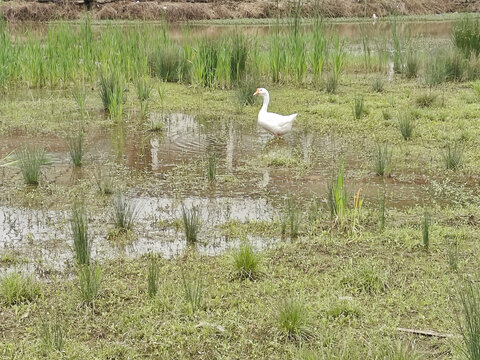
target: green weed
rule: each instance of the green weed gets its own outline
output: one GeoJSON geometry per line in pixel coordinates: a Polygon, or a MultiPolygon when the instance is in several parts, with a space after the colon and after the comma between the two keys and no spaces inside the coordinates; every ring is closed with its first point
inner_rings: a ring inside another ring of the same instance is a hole
{"type": "Polygon", "coordinates": [[[422,233],[423,245],[425,250],[428,251],[430,246],[430,217],[426,208],[425,208],[424,212],[424,216],[422,224],[422,233]]]}
{"type": "Polygon", "coordinates": [[[42,344],[45,349],[52,349],[59,352],[63,351],[65,343],[65,333],[64,329],[62,325],[58,319],[53,321],[48,321],[42,318],[39,331],[42,344]]]}
{"type": "Polygon", "coordinates": [[[182,272],[182,278],[184,294],[184,298],[188,305],[190,313],[193,313],[202,308],[204,303],[203,294],[203,287],[202,282],[198,279],[191,280],[187,279],[182,272]]]}
{"type": "Polygon", "coordinates": [[[216,178],[217,168],[217,164],[218,160],[216,154],[212,153],[208,155],[207,160],[207,177],[210,182],[214,182],[216,178]]]}
{"type": "Polygon", "coordinates": [[[465,357],[470,360],[480,360],[480,290],[479,285],[470,281],[465,281],[463,288],[459,292],[460,311],[458,317],[459,328],[463,341],[462,351],[465,357]]]}
{"type": "Polygon", "coordinates": [[[286,335],[289,339],[298,341],[307,340],[313,336],[309,324],[309,314],[307,309],[303,303],[298,298],[288,297],[283,301],[282,301],[278,309],[278,325],[282,333],[286,335]]]}
{"type": "Polygon", "coordinates": [[[446,169],[449,170],[455,171],[461,166],[463,158],[464,150],[464,145],[458,142],[453,143],[455,144],[447,144],[445,149],[443,150],[442,155],[443,161],[446,169]]]}
{"type": "Polygon", "coordinates": [[[365,111],[365,106],[364,99],[362,95],[360,95],[354,97],[353,110],[354,118],[358,120],[359,119],[364,115],[365,111]]]}
{"type": "Polygon", "coordinates": [[[233,264],[239,278],[244,279],[248,279],[252,280],[256,278],[259,274],[259,266],[261,258],[259,254],[255,253],[250,244],[245,241],[238,248],[234,250],[232,254],[233,264]]]}
{"type": "Polygon", "coordinates": [[[184,205],[182,205],[182,217],[185,236],[188,243],[192,243],[196,242],[198,238],[198,234],[200,227],[200,218],[198,208],[199,207],[193,206],[189,209],[186,209],[184,205]]]}
{"type": "Polygon", "coordinates": [[[404,140],[408,140],[411,138],[414,128],[414,124],[412,114],[409,112],[403,112],[399,114],[398,121],[398,127],[404,139],[404,140]]]}
{"type": "Polygon", "coordinates": [[[116,119],[117,120],[121,119],[123,111],[124,96],[123,83],[120,76],[119,72],[114,70],[108,71],[102,71],[100,74],[100,96],[103,104],[104,110],[108,112],[112,119],[116,119]]]}
{"type": "Polygon", "coordinates": [[[16,152],[16,157],[17,163],[23,176],[25,183],[32,185],[38,185],[41,173],[41,166],[49,163],[50,162],[43,150],[35,148],[26,147],[16,152]]]}
{"type": "Polygon", "coordinates": [[[86,304],[91,304],[99,294],[100,287],[102,278],[102,274],[100,266],[93,263],[86,265],[79,265],[77,268],[77,272],[79,283],[80,293],[82,301],[86,304]]]}
{"type": "Polygon", "coordinates": [[[376,76],[373,81],[372,86],[372,90],[375,92],[379,92],[377,93],[383,92],[385,84],[383,77],[379,76],[376,76]]]}
{"type": "Polygon", "coordinates": [[[154,255],[150,255],[149,258],[148,268],[147,281],[147,293],[149,297],[149,298],[153,298],[157,295],[158,291],[158,283],[159,273],[158,268],[157,261],[154,255]]]}
{"type": "Polygon", "coordinates": [[[4,275],[0,282],[0,297],[3,298],[4,302],[9,305],[17,304],[34,301],[41,293],[40,285],[33,277],[24,275],[16,272],[11,272],[11,273],[4,275]]]}
{"type": "Polygon", "coordinates": [[[69,152],[71,158],[74,165],[78,167],[82,165],[84,152],[84,140],[85,136],[82,130],[79,130],[76,136],[72,137],[68,140],[67,145],[69,152]]]}
{"type": "Polygon", "coordinates": [[[88,236],[88,219],[84,206],[77,203],[73,205],[72,210],[71,220],[70,220],[73,238],[74,250],[75,256],[75,260],[77,264],[82,265],[89,264],[91,257],[91,242],[88,236]]]}
{"type": "Polygon", "coordinates": [[[383,176],[389,173],[391,165],[391,151],[389,151],[387,143],[386,145],[385,143],[383,147],[379,144],[377,144],[377,148],[374,154],[374,158],[375,170],[376,174],[380,176],[383,176]]]}
{"type": "Polygon", "coordinates": [[[138,214],[138,208],[136,204],[133,204],[127,200],[123,194],[117,194],[113,199],[112,203],[113,207],[112,218],[116,229],[124,231],[131,230],[138,214]]]}

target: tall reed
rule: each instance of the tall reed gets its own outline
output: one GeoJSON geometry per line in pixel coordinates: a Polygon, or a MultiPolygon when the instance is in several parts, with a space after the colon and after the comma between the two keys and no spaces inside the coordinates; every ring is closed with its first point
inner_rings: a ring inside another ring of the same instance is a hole
{"type": "Polygon", "coordinates": [[[118,70],[108,70],[100,72],[100,95],[104,108],[104,110],[108,112],[112,119],[116,119],[117,120],[121,119],[123,111],[123,104],[124,100],[123,95],[123,83],[119,74],[118,70]]]}
{"type": "Polygon", "coordinates": [[[75,262],[80,265],[85,265],[90,263],[91,255],[91,247],[92,243],[88,236],[88,219],[86,211],[83,205],[75,203],[72,208],[71,220],[70,220],[72,232],[74,249],[75,257],[75,262]]]}
{"type": "Polygon", "coordinates": [[[194,78],[198,84],[204,87],[215,87],[217,84],[217,77],[216,75],[219,62],[219,51],[217,43],[212,40],[207,40],[200,43],[198,47],[197,51],[194,57],[193,66],[193,74],[194,78]]]}
{"type": "Polygon", "coordinates": [[[322,76],[324,65],[328,56],[327,47],[327,40],[323,23],[322,19],[318,15],[314,17],[313,40],[313,48],[311,52],[311,67],[312,67],[314,83],[318,86],[322,80],[322,76]]]}

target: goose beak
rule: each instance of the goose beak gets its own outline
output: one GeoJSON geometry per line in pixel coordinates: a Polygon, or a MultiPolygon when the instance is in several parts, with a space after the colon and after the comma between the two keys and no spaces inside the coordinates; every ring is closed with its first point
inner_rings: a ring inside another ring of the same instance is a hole
{"type": "Polygon", "coordinates": [[[254,96],[259,95],[259,90],[258,87],[253,95],[254,96]]]}

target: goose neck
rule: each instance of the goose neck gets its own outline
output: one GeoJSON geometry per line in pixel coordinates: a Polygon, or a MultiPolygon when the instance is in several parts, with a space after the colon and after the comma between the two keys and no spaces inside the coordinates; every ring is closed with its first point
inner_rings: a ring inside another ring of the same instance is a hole
{"type": "Polygon", "coordinates": [[[263,96],[263,104],[261,110],[261,111],[266,112],[267,112],[268,107],[269,103],[269,95],[268,93],[263,96]]]}

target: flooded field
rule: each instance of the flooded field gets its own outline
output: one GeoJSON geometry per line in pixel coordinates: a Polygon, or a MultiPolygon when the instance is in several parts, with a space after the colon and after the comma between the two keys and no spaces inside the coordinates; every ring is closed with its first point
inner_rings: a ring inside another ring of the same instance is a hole
{"type": "Polygon", "coordinates": [[[46,286],[41,300],[24,303],[22,298],[0,302],[0,358],[30,358],[12,342],[19,335],[31,353],[60,358],[89,358],[85,349],[93,345],[94,357],[103,359],[156,358],[434,359],[461,359],[459,334],[451,307],[454,287],[476,274],[480,165],[479,52],[461,40],[473,20],[417,22],[396,20],[355,23],[323,23],[317,20],[290,19],[277,26],[139,23],[55,23],[37,26],[0,23],[0,279],[11,279],[19,274],[46,286]],[[256,122],[263,100],[252,96],[259,86],[270,90],[270,111],[284,115],[298,113],[291,132],[278,138],[256,122]],[[43,314],[60,314],[64,311],[67,345],[46,344],[43,314]],[[287,302],[313,312],[294,330],[274,319],[287,302]],[[443,336],[423,337],[397,329],[433,329],[443,336]],[[40,309],[24,310],[37,302],[40,309]],[[105,291],[97,293],[101,278],[105,291]],[[78,321],[87,316],[92,323],[78,321]]]}

